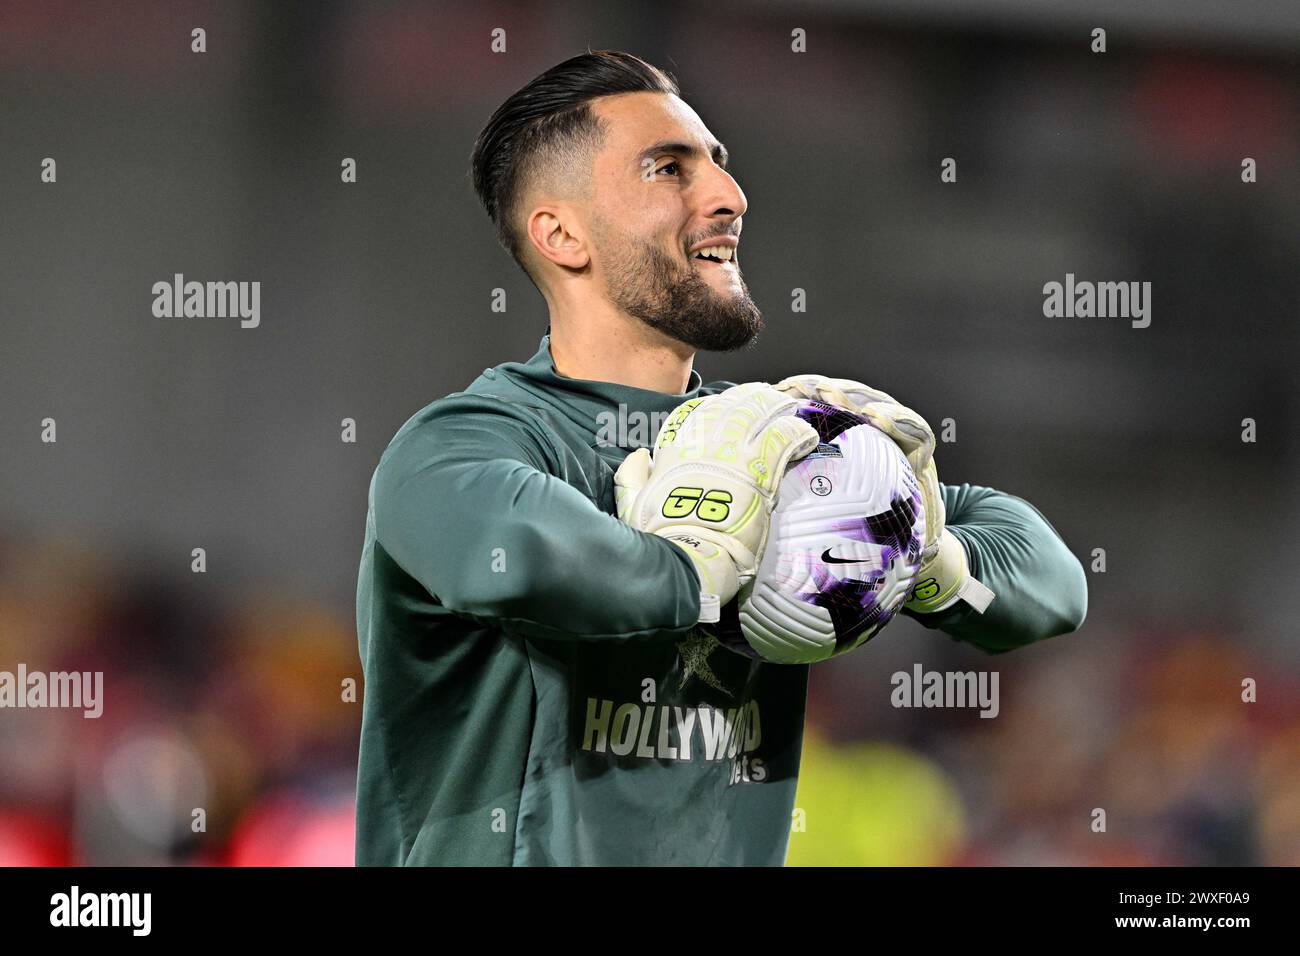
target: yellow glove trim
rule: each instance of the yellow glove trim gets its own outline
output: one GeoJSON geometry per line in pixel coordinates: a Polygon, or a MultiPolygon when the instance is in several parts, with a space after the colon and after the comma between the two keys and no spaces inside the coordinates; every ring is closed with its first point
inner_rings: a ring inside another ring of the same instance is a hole
{"type": "Polygon", "coordinates": [[[922,565],[910,598],[904,606],[916,614],[932,614],[949,608],[960,600],[964,600],[979,613],[983,613],[995,596],[991,590],[969,574],[965,550],[958,538],[945,528],[940,536],[936,557],[922,565]]]}

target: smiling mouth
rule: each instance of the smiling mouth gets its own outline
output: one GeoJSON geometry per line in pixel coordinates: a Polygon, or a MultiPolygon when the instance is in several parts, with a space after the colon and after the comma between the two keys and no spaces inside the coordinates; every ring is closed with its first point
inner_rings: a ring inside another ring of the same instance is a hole
{"type": "Polygon", "coordinates": [[[712,266],[735,270],[736,266],[734,259],[734,250],[728,248],[724,251],[713,249],[694,254],[692,259],[706,263],[712,266]]]}

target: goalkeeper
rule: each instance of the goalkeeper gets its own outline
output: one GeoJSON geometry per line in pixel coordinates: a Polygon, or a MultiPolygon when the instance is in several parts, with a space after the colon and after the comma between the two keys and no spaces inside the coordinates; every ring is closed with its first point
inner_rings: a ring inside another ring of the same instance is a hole
{"type": "Polygon", "coordinates": [[[865,413],[898,443],[921,479],[928,516],[921,576],[904,612],[960,640],[996,653],[1076,629],[1086,613],[1086,584],[1080,564],[1037,510],[1019,498],[984,487],[939,484],[929,426],[911,410],[860,383],[805,374],[773,385],[704,384],[692,364],[697,350],[733,350],[753,341],[763,322],[739,272],[738,247],[746,199],[727,169],[727,157],[665,73],[626,53],[590,52],[559,64],[505,101],[480,134],[472,158],[474,184],[503,244],[543,294],[551,324],[533,358],[489,368],[463,391],[428,404],[397,431],[373,475],[357,591],[357,618],[365,687],[357,793],[358,865],[780,864],[784,861],[799,768],[809,667],[755,661],[721,647],[693,626],[735,595],[762,553],[777,484],[787,464],[815,446],[815,432],[790,413],[800,398],[813,397],[865,413]],[[738,517],[720,524],[705,519],[725,511],[738,517]],[[663,422],[661,448],[647,453],[663,422]]]}

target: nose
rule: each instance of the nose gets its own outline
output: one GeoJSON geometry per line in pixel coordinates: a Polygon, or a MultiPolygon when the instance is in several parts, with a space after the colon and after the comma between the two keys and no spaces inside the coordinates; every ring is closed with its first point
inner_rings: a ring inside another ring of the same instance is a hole
{"type": "Polygon", "coordinates": [[[747,209],[747,201],[744,193],[734,178],[723,168],[712,163],[705,181],[703,205],[705,216],[710,219],[725,219],[732,220],[740,218],[747,209]]]}

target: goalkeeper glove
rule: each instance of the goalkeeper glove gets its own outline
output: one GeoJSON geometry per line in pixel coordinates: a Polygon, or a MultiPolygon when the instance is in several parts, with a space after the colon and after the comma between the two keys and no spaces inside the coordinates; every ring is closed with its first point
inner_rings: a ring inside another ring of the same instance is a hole
{"type": "Polygon", "coordinates": [[[817,430],[792,414],[798,402],[763,383],[746,383],[712,396],[688,400],[672,412],[661,428],[653,456],[644,447],[629,454],[614,476],[618,518],[639,530],[660,535],[684,550],[695,564],[701,580],[701,621],[717,621],[720,607],[731,600],[754,575],[765,546],[778,487],[790,461],[811,452],[818,444],[817,430]]]}
{"type": "Polygon", "coordinates": [[[921,565],[914,588],[904,606],[916,614],[929,614],[948,609],[961,599],[982,614],[995,595],[969,573],[965,551],[960,541],[945,526],[946,512],[933,459],[935,440],[931,428],[921,416],[883,392],[854,381],[804,374],[785,379],[773,387],[782,392],[846,409],[864,417],[895,441],[905,455],[919,482],[926,518],[926,531],[921,565]]]}

